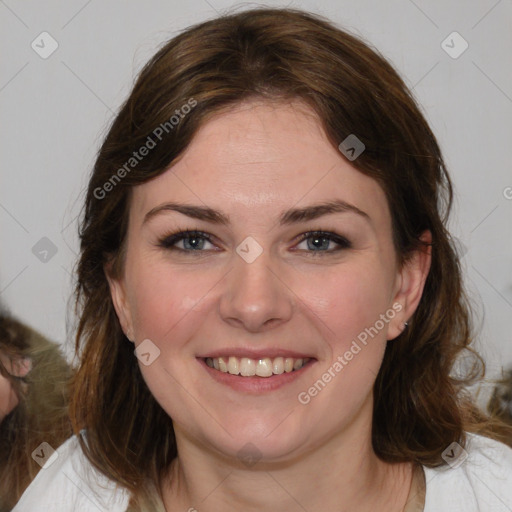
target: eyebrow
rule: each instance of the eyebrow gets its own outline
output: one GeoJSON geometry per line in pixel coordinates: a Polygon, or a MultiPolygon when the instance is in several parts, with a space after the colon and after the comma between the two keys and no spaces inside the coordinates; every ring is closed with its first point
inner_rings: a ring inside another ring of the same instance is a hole
{"type": "MultiPolygon", "coordinates": [[[[345,201],[339,199],[299,208],[290,209],[281,213],[278,221],[281,226],[285,226],[316,219],[327,214],[350,212],[362,217],[367,221],[371,220],[368,214],[355,206],[345,201]]],[[[192,218],[216,224],[228,226],[231,222],[229,216],[222,212],[208,207],[173,202],[169,202],[158,206],[150,210],[144,217],[143,224],[144,224],[154,217],[165,212],[171,211],[175,211],[192,218]]]]}

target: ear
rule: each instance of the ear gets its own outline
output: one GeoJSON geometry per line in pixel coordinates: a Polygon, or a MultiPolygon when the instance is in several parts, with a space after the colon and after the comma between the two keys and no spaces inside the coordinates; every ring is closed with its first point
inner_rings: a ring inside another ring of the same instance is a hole
{"type": "Polygon", "coordinates": [[[112,302],[122,329],[125,335],[131,342],[135,341],[132,317],[128,301],[124,282],[122,278],[112,277],[110,264],[108,264],[103,268],[108,281],[112,302]]]}
{"type": "Polygon", "coordinates": [[[395,294],[394,301],[402,306],[398,314],[390,321],[387,338],[389,340],[396,338],[405,328],[405,324],[413,315],[421,299],[424,287],[431,265],[431,252],[432,236],[429,230],[423,232],[419,239],[422,243],[419,248],[414,251],[403,265],[398,276],[395,294]]]}
{"type": "Polygon", "coordinates": [[[26,377],[32,369],[32,361],[28,356],[23,358],[18,358],[13,361],[12,366],[12,370],[11,374],[17,377],[26,377]]]}
{"type": "Polygon", "coordinates": [[[9,357],[5,354],[0,352],[0,361],[9,374],[15,377],[26,377],[32,368],[32,361],[30,357],[23,357],[17,356],[13,357],[9,357]]]}

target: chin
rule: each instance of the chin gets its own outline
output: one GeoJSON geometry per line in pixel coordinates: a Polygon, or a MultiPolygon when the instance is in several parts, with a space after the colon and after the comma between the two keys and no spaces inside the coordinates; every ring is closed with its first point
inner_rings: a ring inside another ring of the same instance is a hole
{"type": "Polygon", "coordinates": [[[211,432],[202,434],[206,445],[214,448],[220,453],[226,457],[239,460],[247,466],[251,466],[258,462],[281,462],[304,450],[310,436],[304,429],[297,428],[288,421],[283,422],[283,417],[273,417],[263,421],[260,417],[259,421],[243,421],[239,418],[229,423],[228,433],[221,428],[222,434],[214,437],[211,432]]]}

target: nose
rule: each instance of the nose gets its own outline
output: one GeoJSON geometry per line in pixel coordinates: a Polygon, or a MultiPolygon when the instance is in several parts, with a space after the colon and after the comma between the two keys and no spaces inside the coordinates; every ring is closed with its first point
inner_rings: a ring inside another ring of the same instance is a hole
{"type": "Polygon", "coordinates": [[[225,288],[220,301],[219,311],[223,320],[236,327],[244,329],[250,332],[259,332],[277,327],[290,319],[294,308],[294,295],[290,287],[285,282],[276,265],[271,262],[265,251],[254,261],[249,263],[237,255],[235,256],[232,270],[227,275],[224,284],[225,288]]]}

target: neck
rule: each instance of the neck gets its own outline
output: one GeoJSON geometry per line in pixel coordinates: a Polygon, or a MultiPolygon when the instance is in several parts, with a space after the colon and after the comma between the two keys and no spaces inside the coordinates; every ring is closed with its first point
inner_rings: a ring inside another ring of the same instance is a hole
{"type": "Polygon", "coordinates": [[[319,443],[311,450],[285,462],[260,462],[251,467],[245,467],[239,461],[216,455],[191,439],[179,427],[175,428],[179,456],[173,463],[167,476],[162,482],[163,499],[167,510],[193,510],[213,512],[239,511],[252,512],[263,510],[298,512],[317,510],[335,510],[341,512],[402,512],[406,502],[412,479],[412,463],[388,464],[379,459],[373,450],[371,440],[371,429],[372,401],[368,400],[354,420],[342,431],[319,443]]]}

